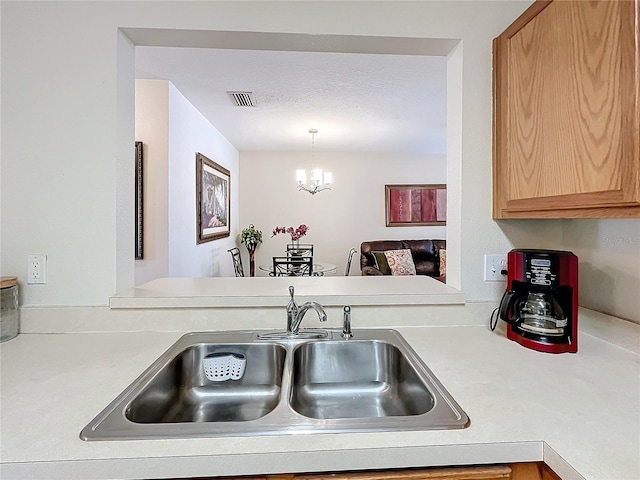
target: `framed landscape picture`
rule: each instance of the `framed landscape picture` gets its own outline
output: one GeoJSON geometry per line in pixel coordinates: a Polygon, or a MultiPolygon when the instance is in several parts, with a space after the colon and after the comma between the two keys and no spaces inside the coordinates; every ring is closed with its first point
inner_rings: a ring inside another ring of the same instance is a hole
{"type": "Polygon", "coordinates": [[[385,185],[386,217],[386,227],[410,226],[446,225],[446,184],[428,184],[426,185],[385,185]]]}
{"type": "Polygon", "coordinates": [[[226,169],[200,153],[196,153],[196,214],[197,240],[198,244],[221,238],[230,236],[230,171],[226,169]]]}

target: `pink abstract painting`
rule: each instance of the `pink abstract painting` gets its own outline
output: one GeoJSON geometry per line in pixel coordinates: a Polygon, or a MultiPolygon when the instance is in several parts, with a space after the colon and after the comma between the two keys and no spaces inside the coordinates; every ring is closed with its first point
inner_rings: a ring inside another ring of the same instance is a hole
{"type": "Polygon", "coordinates": [[[433,225],[446,225],[446,185],[438,184],[436,185],[386,185],[386,226],[433,225]]]}

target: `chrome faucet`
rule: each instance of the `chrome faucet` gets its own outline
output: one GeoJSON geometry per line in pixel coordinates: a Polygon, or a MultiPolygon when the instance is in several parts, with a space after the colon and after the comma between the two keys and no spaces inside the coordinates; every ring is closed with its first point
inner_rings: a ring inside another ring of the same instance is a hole
{"type": "Polygon", "coordinates": [[[289,286],[290,299],[286,307],[287,313],[287,334],[292,335],[297,335],[299,331],[300,325],[304,316],[309,309],[314,309],[318,315],[320,321],[323,322],[327,320],[327,316],[323,307],[319,303],[312,301],[307,302],[299,307],[294,299],[294,286],[289,286]]]}

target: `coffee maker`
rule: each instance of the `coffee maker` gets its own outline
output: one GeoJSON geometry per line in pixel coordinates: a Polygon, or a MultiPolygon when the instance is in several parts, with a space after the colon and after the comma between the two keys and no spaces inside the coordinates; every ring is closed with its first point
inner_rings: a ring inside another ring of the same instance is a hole
{"type": "Polygon", "coordinates": [[[522,249],[513,249],[508,254],[507,277],[507,289],[499,306],[499,317],[507,323],[507,337],[531,349],[550,353],[577,352],[578,276],[578,259],[573,253],[566,251],[522,249]]]}

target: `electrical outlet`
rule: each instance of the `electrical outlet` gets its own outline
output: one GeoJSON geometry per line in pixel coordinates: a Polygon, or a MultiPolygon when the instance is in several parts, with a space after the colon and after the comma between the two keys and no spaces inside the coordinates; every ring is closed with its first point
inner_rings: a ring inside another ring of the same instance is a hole
{"type": "Polygon", "coordinates": [[[36,254],[32,255],[28,255],[27,276],[27,284],[46,284],[47,256],[42,254],[36,254]]]}
{"type": "Polygon", "coordinates": [[[506,274],[501,273],[507,270],[507,258],[505,254],[492,254],[490,255],[484,255],[484,281],[506,281],[506,274]]]}

